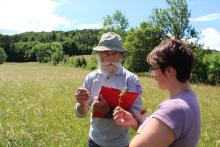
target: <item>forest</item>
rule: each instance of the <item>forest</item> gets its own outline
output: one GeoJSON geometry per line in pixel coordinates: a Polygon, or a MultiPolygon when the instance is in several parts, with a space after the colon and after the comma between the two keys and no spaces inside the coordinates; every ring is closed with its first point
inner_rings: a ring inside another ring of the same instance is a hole
{"type": "Polygon", "coordinates": [[[124,57],[123,64],[128,70],[138,73],[149,72],[149,65],[145,62],[147,54],[157,45],[163,40],[167,38],[172,38],[182,40],[188,47],[192,48],[195,58],[195,63],[191,78],[191,82],[215,85],[220,83],[220,52],[214,49],[205,49],[203,44],[198,44],[199,36],[199,32],[194,27],[190,25],[189,20],[191,13],[185,0],[174,1],[172,0],[167,0],[168,7],[163,9],[159,8],[155,8],[150,16],[148,16],[148,20],[142,21],[136,28],[129,27],[129,21],[126,17],[126,15],[119,10],[116,10],[113,14],[105,16],[102,23],[103,27],[102,29],[90,29],[65,31],[37,32],[28,32],[12,35],[8,35],[0,34],[0,64],[7,62],[30,62],[51,63],[55,65],[62,63],[65,64],[69,64],[69,62],[74,62],[73,66],[80,67],[87,67],[91,69],[95,69],[97,65],[92,48],[97,45],[101,35],[106,32],[110,31],[115,32],[122,36],[124,42],[123,46],[128,49],[124,57]],[[92,55],[92,65],[87,65],[86,59],[82,55],[92,55]],[[197,41],[192,42],[188,41],[193,38],[197,41]],[[78,58],[71,58],[78,55],[78,58]]]}

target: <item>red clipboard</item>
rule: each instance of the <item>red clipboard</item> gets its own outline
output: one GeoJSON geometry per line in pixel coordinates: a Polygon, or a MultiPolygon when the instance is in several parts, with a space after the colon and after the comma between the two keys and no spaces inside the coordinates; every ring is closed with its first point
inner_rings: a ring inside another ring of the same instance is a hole
{"type": "MultiPolygon", "coordinates": [[[[138,93],[134,92],[127,92],[122,96],[120,97],[121,90],[115,88],[103,86],[102,85],[99,95],[103,95],[102,96],[107,102],[111,109],[115,109],[118,105],[119,107],[119,99],[120,101],[120,105],[123,109],[128,110],[130,110],[132,105],[137,98],[138,97],[138,93]]],[[[104,118],[106,118],[105,114],[97,112],[93,112],[93,117],[104,118]]]]}

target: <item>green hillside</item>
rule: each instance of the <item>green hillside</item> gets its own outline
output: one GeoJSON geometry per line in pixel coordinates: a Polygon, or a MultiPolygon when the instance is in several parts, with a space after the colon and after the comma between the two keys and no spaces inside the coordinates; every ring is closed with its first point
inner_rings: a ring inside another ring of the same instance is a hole
{"type": "MultiPolygon", "coordinates": [[[[0,146],[70,146],[85,147],[87,143],[87,136],[89,125],[89,116],[85,119],[78,119],[72,111],[75,100],[75,91],[80,85],[81,87],[84,77],[91,71],[84,69],[59,66],[52,66],[47,64],[31,63],[6,63],[0,66],[0,146]]],[[[212,147],[220,145],[220,86],[196,85],[192,85],[192,87],[197,93],[201,105],[202,119],[202,130],[199,147],[212,147]]],[[[144,107],[149,109],[150,114],[154,110],[161,101],[168,96],[167,93],[159,90],[155,82],[150,77],[141,76],[140,79],[142,84],[144,107]]]]}

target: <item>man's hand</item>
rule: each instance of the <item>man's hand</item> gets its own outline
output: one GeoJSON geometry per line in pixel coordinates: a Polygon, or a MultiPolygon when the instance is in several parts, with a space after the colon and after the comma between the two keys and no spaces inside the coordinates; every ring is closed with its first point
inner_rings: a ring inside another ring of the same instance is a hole
{"type": "Polygon", "coordinates": [[[89,91],[87,89],[83,88],[78,88],[77,92],[76,90],[76,96],[75,94],[76,98],[76,101],[82,106],[86,106],[86,104],[89,98],[89,91]]]}
{"type": "Polygon", "coordinates": [[[87,89],[83,88],[78,88],[78,90],[77,90],[75,95],[77,103],[75,108],[78,116],[79,115],[81,116],[79,117],[85,116],[88,111],[87,100],[88,102],[89,96],[89,91],[87,89]]]}
{"type": "Polygon", "coordinates": [[[110,110],[110,108],[106,100],[101,96],[99,97],[95,96],[94,99],[94,101],[92,105],[93,109],[93,111],[103,113],[101,114],[105,114],[109,112],[110,110]]]}

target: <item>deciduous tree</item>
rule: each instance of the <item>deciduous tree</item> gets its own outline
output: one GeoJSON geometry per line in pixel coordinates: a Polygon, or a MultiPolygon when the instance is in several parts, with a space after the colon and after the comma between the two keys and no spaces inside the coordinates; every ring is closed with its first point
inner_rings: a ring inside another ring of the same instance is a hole
{"type": "Polygon", "coordinates": [[[185,0],[166,0],[167,4],[168,4],[168,8],[160,9],[162,8],[156,8],[153,10],[153,14],[150,17],[150,21],[155,25],[161,28],[166,36],[181,40],[182,39],[186,39],[193,38],[197,37],[198,33],[196,31],[189,23],[189,19],[191,15],[190,10],[189,12],[188,6],[185,0]]]}

